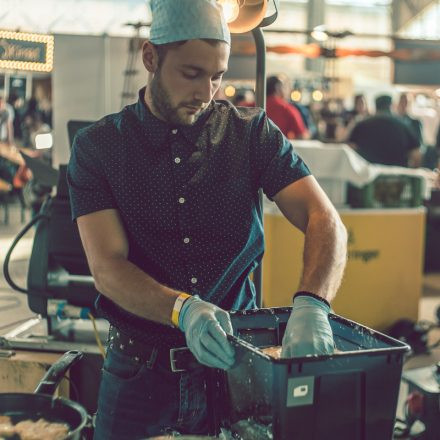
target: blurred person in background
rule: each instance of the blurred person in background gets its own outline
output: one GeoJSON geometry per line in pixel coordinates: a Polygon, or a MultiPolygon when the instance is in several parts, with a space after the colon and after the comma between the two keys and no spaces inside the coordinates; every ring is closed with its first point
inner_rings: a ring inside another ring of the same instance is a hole
{"type": "Polygon", "coordinates": [[[284,135],[289,139],[309,139],[309,133],[304,123],[300,112],[296,108],[289,104],[286,98],[285,87],[283,82],[278,76],[271,76],[267,78],[267,94],[266,111],[268,116],[279,128],[284,135]]]}
{"type": "Polygon", "coordinates": [[[408,111],[409,103],[409,99],[408,94],[402,93],[399,98],[397,106],[397,114],[403,121],[405,123],[412,129],[421,147],[424,145],[423,140],[423,127],[421,121],[417,119],[410,116],[408,111]]]}
{"type": "Polygon", "coordinates": [[[417,167],[421,165],[420,143],[412,129],[398,117],[393,115],[391,111],[392,105],[392,97],[387,95],[377,96],[375,101],[376,107],[376,114],[357,123],[350,134],[348,141],[353,148],[363,157],[368,161],[373,163],[406,167],[417,167]]]}
{"type": "Polygon", "coordinates": [[[255,95],[253,91],[254,90],[246,89],[239,92],[234,96],[233,103],[235,106],[250,107],[254,107],[256,106],[256,102],[255,95]]]}
{"type": "Polygon", "coordinates": [[[48,99],[44,99],[40,102],[40,106],[39,106],[42,117],[43,122],[52,128],[53,123],[52,122],[52,105],[50,100],[48,99]]]}
{"type": "Polygon", "coordinates": [[[318,124],[320,128],[320,137],[323,142],[339,142],[343,136],[341,133],[343,130],[344,124],[344,120],[343,118],[346,111],[342,99],[330,98],[332,99],[325,99],[322,103],[322,107],[319,112],[320,119],[318,124]]]}
{"type": "Polygon", "coordinates": [[[236,106],[243,106],[243,104],[247,104],[244,91],[237,91],[237,93],[232,97],[231,102],[236,106]]]}
{"type": "Polygon", "coordinates": [[[30,135],[29,138],[30,142],[28,146],[34,149],[37,149],[36,137],[40,134],[46,134],[51,132],[51,128],[43,119],[43,115],[37,112],[32,119],[29,128],[30,135]]]}
{"type": "Polygon", "coordinates": [[[439,126],[436,139],[436,148],[439,152],[440,150],[440,123],[439,126]]]}
{"type": "Polygon", "coordinates": [[[23,120],[23,116],[24,100],[19,96],[15,93],[11,93],[7,101],[9,105],[13,108],[14,114],[13,127],[15,140],[19,140],[22,138],[22,134],[21,125],[23,120]]]}
{"type": "Polygon", "coordinates": [[[362,94],[358,94],[354,96],[353,106],[352,110],[346,111],[344,115],[344,122],[345,128],[341,134],[341,140],[346,141],[349,137],[351,132],[357,123],[363,120],[369,116],[369,112],[367,102],[365,96],[362,94]]]}
{"type": "Polygon", "coordinates": [[[318,139],[318,128],[314,119],[311,111],[309,107],[299,102],[296,102],[289,98],[288,103],[298,110],[303,120],[305,126],[309,133],[309,138],[314,139],[318,139]]]}
{"type": "Polygon", "coordinates": [[[422,166],[432,170],[436,169],[440,169],[440,123],[439,125],[434,145],[427,145],[423,157],[422,166]]]}
{"type": "Polygon", "coordinates": [[[41,134],[46,134],[51,133],[51,128],[48,124],[43,121],[43,115],[39,113],[35,113],[30,121],[29,130],[29,142],[26,146],[31,149],[36,150],[34,157],[39,157],[48,163],[51,163],[51,155],[52,149],[50,148],[38,149],[37,142],[37,136],[41,134]]]}
{"type": "Polygon", "coordinates": [[[439,126],[437,133],[436,139],[436,143],[432,149],[433,151],[432,167],[429,168],[436,169],[439,173],[440,167],[440,123],[439,126]]]}
{"type": "Polygon", "coordinates": [[[23,115],[22,130],[22,142],[24,147],[33,148],[33,142],[31,138],[32,132],[35,132],[38,126],[43,120],[43,115],[40,109],[38,100],[34,96],[26,103],[26,109],[23,115]]]}
{"type": "Polygon", "coordinates": [[[2,96],[0,96],[0,142],[5,143],[10,146],[14,145],[14,126],[13,128],[14,116],[15,116],[13,107],[5,101],[7,100],[2,96]]]}

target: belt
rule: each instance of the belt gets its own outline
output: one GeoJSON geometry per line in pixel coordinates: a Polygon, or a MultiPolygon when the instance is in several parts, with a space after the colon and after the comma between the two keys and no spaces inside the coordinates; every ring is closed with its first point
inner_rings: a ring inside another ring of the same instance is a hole
{"type": "Polygon", "coordinates": [[[157,366],[161,366],[167,370],[175,373],[188,371],[204,367],[196,359],[188,347],[165,347],[137,340],[122,332],[114,326],[110,326],[108,345],[112,350],[123,354],[132,358],[135,362],[144,363],[151,369],[157,366]]]}

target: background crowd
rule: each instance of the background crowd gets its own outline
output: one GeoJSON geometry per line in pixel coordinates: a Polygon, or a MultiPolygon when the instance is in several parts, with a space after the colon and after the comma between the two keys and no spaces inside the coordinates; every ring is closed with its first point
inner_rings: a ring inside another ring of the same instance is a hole
{"type": "MultiPolygon", "coordinates": [[[[347,143],[369,162],[390,165],[409,167],[422,167],[434,169],[439,167],[440,155],[440,127],[438,115],[436,122],[436,135],[433,143],[424,139],[424,129],[422,121],[411,113],[412,97],[409,93],[401,93],[395,101],[391,95],[375,95],[373,105],[369,106],[365,95],[360,93],[353,96],[351,105],[347,106],[343,99],[334,98],[324,99],[320,103],[312,102],[308,105],[301,104],[291,99],[291,88],[288,82],[277,76],[272,76],[267,79],[267,113],[289,139],[316,139],[326,143],[347,143]]],[[[255,106],[254,96],[251,90],[237,92],[232,101],[236,106],[255,106]]]]}
{"type": "MultiPolygon", "coordinates": [[[[401,93],[394,101],[391,95],[374,96],[374,103],[369,105],[365,94],[357,94],[352,97],[350,106],[341,98],[324,98],[318,102],[311,100],[308,105],[292,100],[292,88],[288,79],[282,76],[269,76],[267,80],[267,98],[266,109],[269,117],[289,139],[314,139],[326,143],[346,143],[371,163],[409,167],[440,168],[440,130],[439,115],[434,123],[437,136],[431,136],[431,142],[425,139],[423,122],[412,114],[413,94],[401,93]]],[[[52,132],[52,110],[49,100],[43,102],[34,97],[26,101],[19,96],[13,93],[7,98],[0,95],[0,144],[5,148],[25,148],[33,155],[51,164],[51,149],[39,150],[36,141],[37,135],[52,132]]],[[[31,174],[27,168],[11,161],[0,155],[0,179],[12,186],[12,193],[21,196],[22,190],[31,178],[31,174]]],[[[255,97],[251,88],[238,90],[232,98],[227,98],[223,93],[217,99],[229,99],[237,106],[255,106],[255,97]]]]}

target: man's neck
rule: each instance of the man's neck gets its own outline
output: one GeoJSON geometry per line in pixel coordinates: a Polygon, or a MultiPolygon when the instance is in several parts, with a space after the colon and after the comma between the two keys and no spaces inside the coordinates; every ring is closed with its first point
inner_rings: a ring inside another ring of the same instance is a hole
{"type": "Polygon", "coordinates": [[[143,99],[145,104],[153,115],[158,119],[162,121],[166,122],[164,118],[158,113],[154,106],[149,86],[147,85],[145,89],[144,95],[143,99]]]}

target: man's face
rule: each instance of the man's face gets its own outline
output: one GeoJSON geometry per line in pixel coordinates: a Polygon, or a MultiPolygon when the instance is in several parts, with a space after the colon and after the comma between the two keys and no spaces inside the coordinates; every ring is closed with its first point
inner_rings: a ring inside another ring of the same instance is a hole
{"type": "Polygon", "coordinates": [[[168,49],[160,67],[156,71],[150,85],[151,97],[155,112],[164,120],[173,124],[182,125],[191,125],[196,122],[211,101],[220,86],[223,75],[227,69],[229,54],[229,45],[220,41],[214,45],[202,40],[190,40],[177,47],[168,49]]]}

